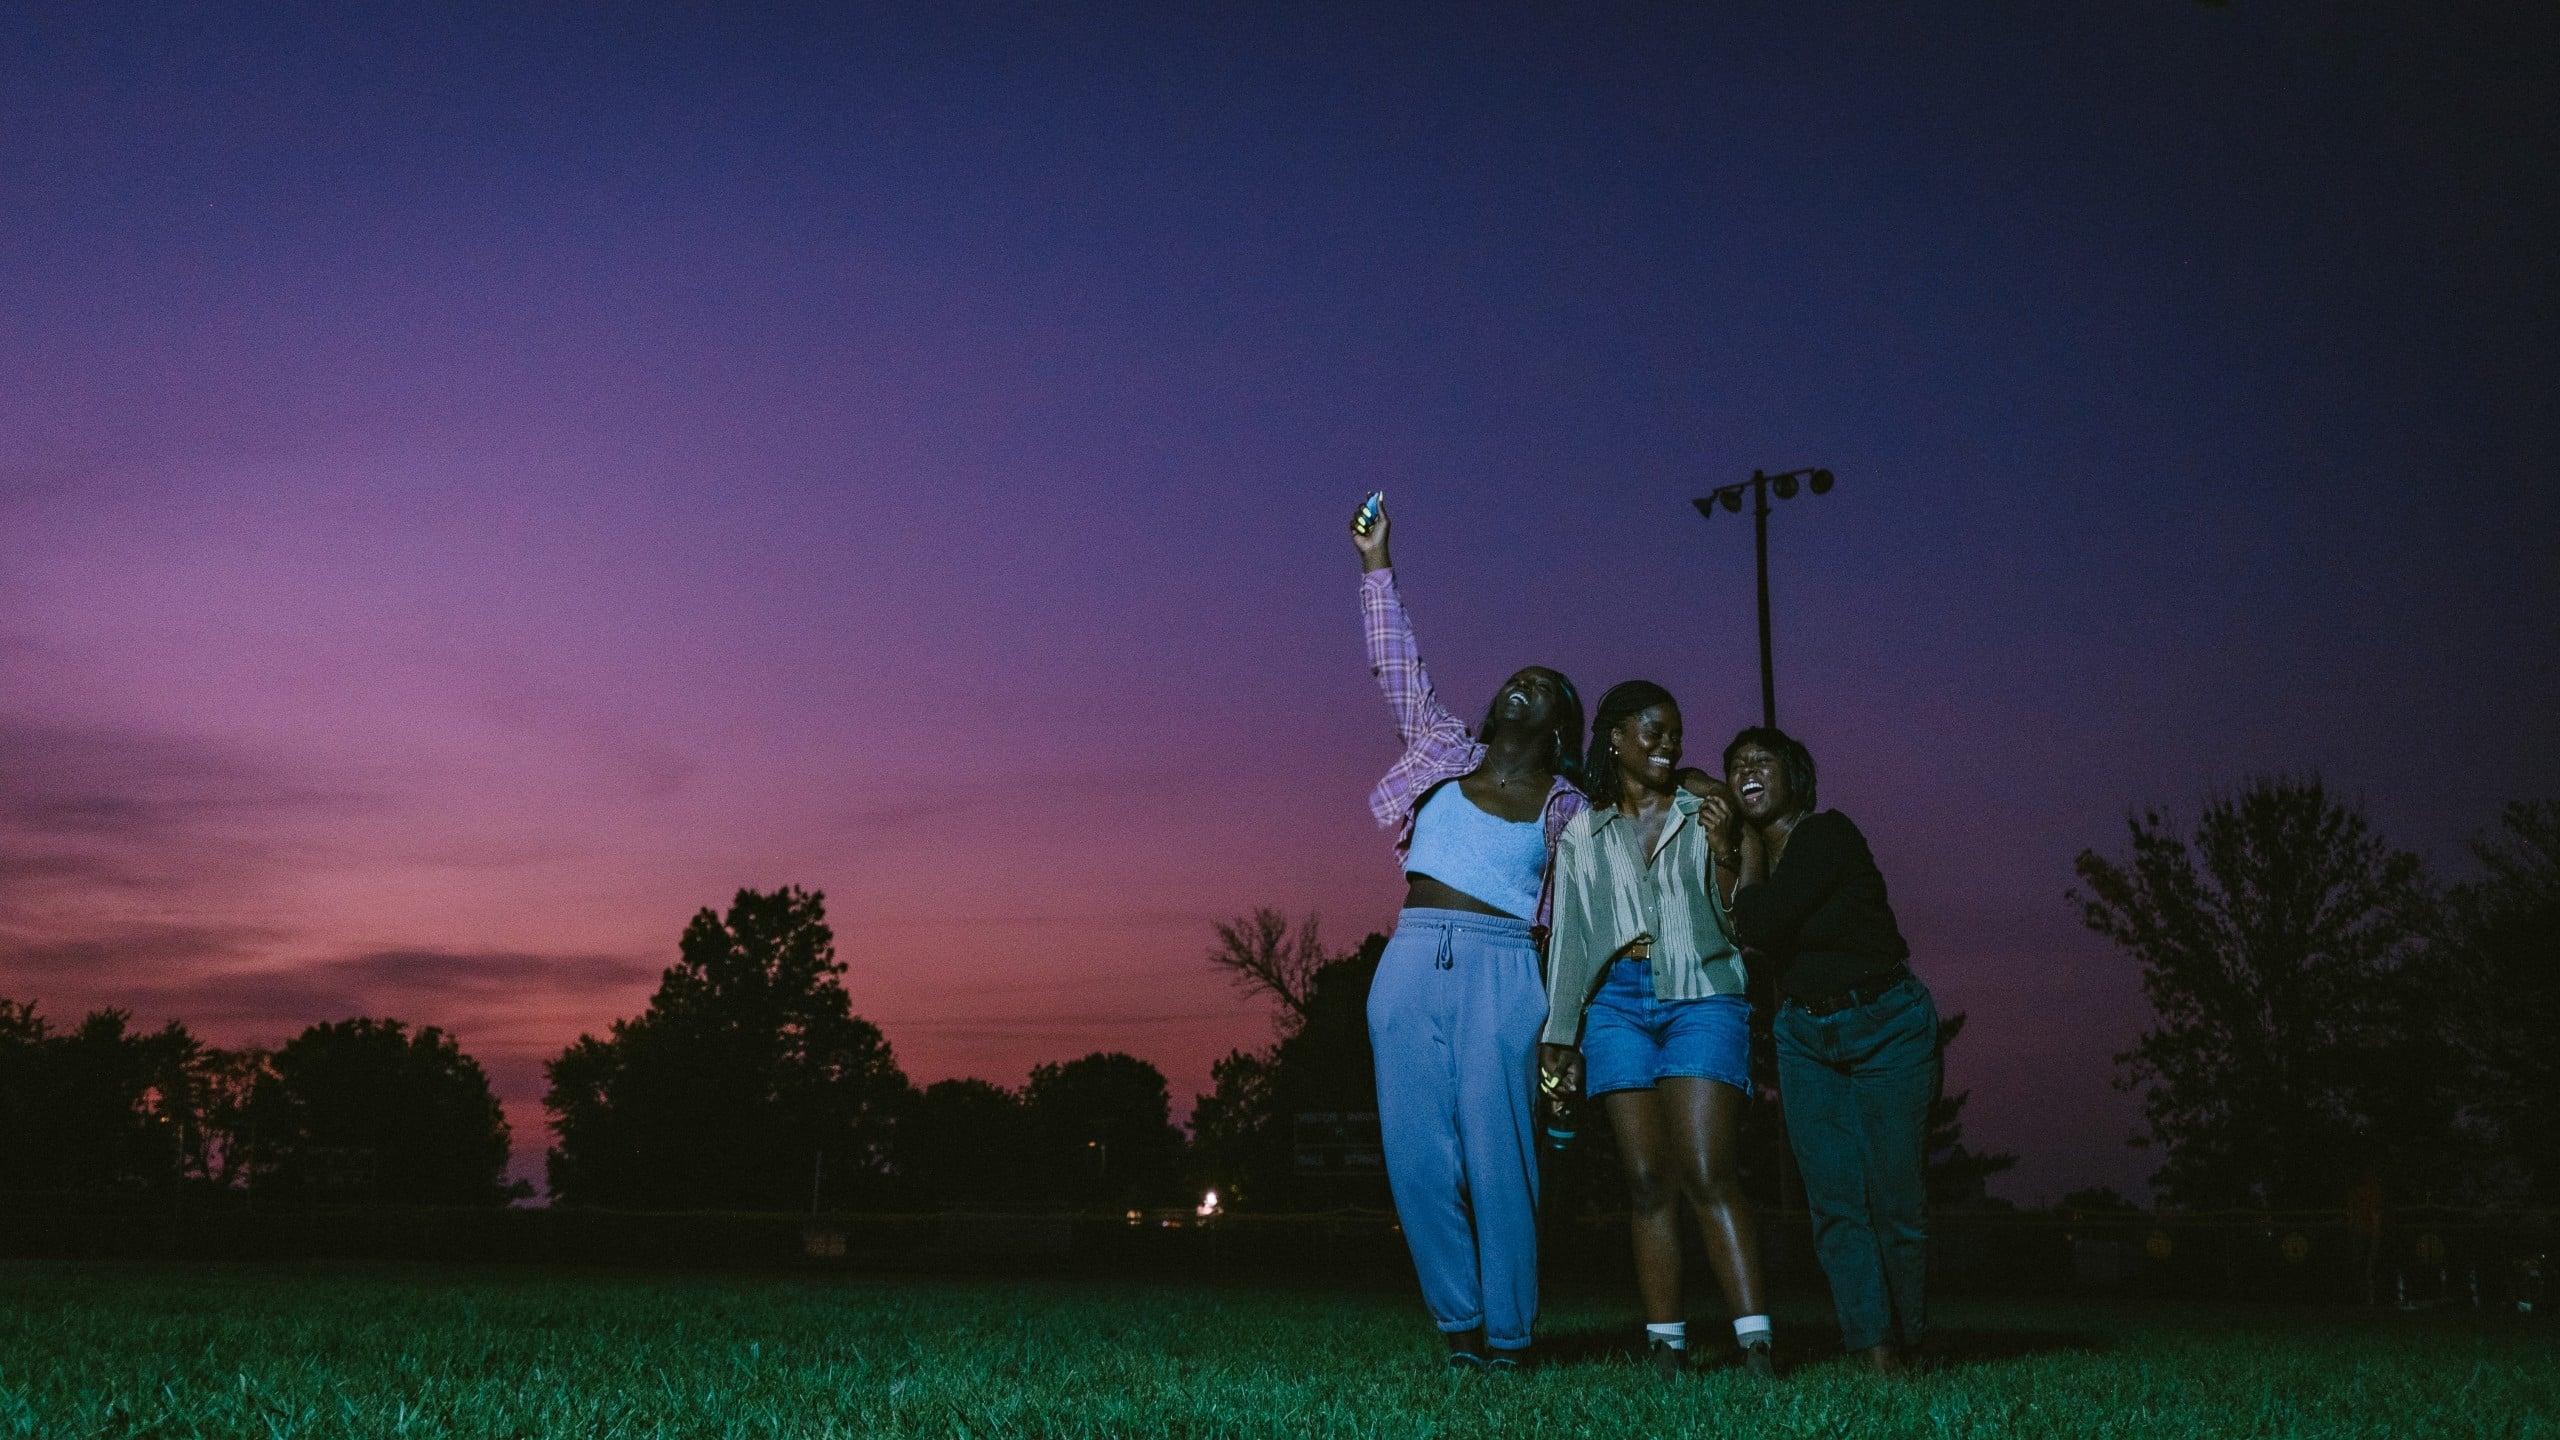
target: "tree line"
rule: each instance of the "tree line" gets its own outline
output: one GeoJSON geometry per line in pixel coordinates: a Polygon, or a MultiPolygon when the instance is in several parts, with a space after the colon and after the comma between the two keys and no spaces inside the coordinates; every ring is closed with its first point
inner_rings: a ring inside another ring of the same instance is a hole
{"type": "MultiPolygon", "coordinates": [[[[2444,886],[2314,781],[2260,780],[2207,804],[2191,834],[2149,809],[2132,817],[2127,855],[2080,854],[2070,903],[2141,972],[2152,1021],[2118,1061],[2122,1085],[2141,1094],[2160,1198],[2190,1208],[2560,1202],[2560,964],[2560,804],[2514,804],[2476,848],[2481,874],[2444,886]]],[[[1272,1039],[1221,1058],[1183,1136],[1162,1073],[1135,1056],[1105,1052],[1036,1067],[1019,1090],[972,1078],[913,1086],[878,1027],[853,1012],[821,894],[785,886],[695,914],[643,1012],[575,1040],[546,1065],[550,1196],[560,1204],[639,1209],[1103,1208],[1174,1205],[1215,1187],[1231,1207],[1288,1211],[1384,1203],[1364,1006],[1386,937],[1330,949],[1312,918],[1297,925],[1268,909],[1219,925],[1208,960],[1271,1006],[1272,1039]]],[[[29,1005],[0,999],[0,1203],[210,1195],[292,1203],[504,1204],[528,1192],[505,1178],[511,1134],[481,1067],[441,1030],[373,1016],[316,1024],[276,1049],[208,1047],[177,1021],[146,1031],[112,1008],[56,1030],[29,1005]]],[[[1964,1143],[1962,1093],[1945,1094],[1931,1117],[1931,1184],[1939,1204],[1989,1204],[1984,1183],[2015,1160],[1964,1143]]],[[[1616,1204],[1616,1167],[1604,1118],[1550,1166],[1551,1203],[1568,1208],[1616,1204]]],[[[1767,1200],[1778,1194],[1782,1138],[1766,1109],[1746,1133],[1745,1180],[1767,1200]]],[[[1961,1013],[1942,1023],[1942,1050],[1965,1030],[1961,1013]]]]}
{"type": "Polygon", "coordinates": [[[2121,1085],[2141,1095],[2145,1122],[2135,1141],[2161,1156],[2153,1180],[2164,1203],[2195,1209],[2560,1205],[2560,913],[2560,802],[2514,802],[2472,847],[2479,874],[2449,885],[2376,833],[2364,815],[2313,779],[2260,778],[2206,804],[2188,833],[2152,809],[2131,816],[2125,855],[2080,854],[2072,897],[2085,923],[2138,965],[2154,1019],[2118,1061],[2121,1085]]]}
{"type": "Polygon", "coordinates": [[[0,1200],[26,1206],[176,1198],[191,1192],[257,1196],[278,1201],[484,1205],[520,1198],[527,1188],[505,1180],[510,1132],[481,1067],[437,1027],[413,1030],[397,1019],[360,1018],[313,1025],[280,1047],[226,1049],[204,1045],[180,1022],[138,1031],[124,1010],[97,1010],[69,1029],[55,1030],[31,1005],[0,999],[0,1200]]]}
{"type": "MultiPolygon", "coordinates": [[[[1171,1204],[1186,1195],[1185,1148],[1162,1073],[1132,1055],[1105,1052],[1036,1067],[1018,1092],[975,1078],[912,1086],[877,1026],[852,1012],[820,893],[740,890],[725,913],[697,912],[642,1014],[577,1039],[546,1065],[553,1145],[547,1153],[547,1186],[556,1203],[635,1209],[1088,1208],[1171,1204]]],[[[58,1031],[29,1005],[0,999],[0,1203],[28,1206],[211,1197],[258,1203],[496,1205],[527,1197],[531,1187],[506,1178],[512,1135],[482,1067],[440,1029],[370,1016],[314,1025],[276,1049],[208,1047],[178,1021],[145,1032],[123,1010],[104,1009],[58,1031]]]]}

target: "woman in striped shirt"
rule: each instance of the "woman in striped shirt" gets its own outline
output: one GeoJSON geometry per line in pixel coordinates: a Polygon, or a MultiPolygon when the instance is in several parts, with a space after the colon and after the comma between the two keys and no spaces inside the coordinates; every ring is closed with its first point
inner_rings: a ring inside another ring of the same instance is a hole
{"type": "Polygon", "coordinates": [[[1557,850],[1542,1063],[1554,1085],[1583,1085],[1602,1101],[1617,1140],[1630,1197],[1633,1246],[1651,1363],[1668,1378],[1687,1366],[1677,1205],[1684,1196],[1696,1214],[1748,1368],[1762,1377],[1774,1374],[1755,1220],[1736,1178],[1741,1123],[1748,1094],[1749,1005],[1743,963],[1724,918],[1741,857],[1738,807],[1722,783],[1680,768],[1682,736],[1679,708],[1665,689],[1645,680],[1615,686],[1600,700],[1585,764],[1590,806],[1566,827],[1557,850]]]}

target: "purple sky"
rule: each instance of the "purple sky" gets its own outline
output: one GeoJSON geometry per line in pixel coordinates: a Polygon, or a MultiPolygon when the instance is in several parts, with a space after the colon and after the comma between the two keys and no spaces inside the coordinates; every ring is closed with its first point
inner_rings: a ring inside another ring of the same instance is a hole
{"type": "Polygon", "coordinates": [[[1383,485],[1427,658],[1462,712],[1520,663],[1559,665],[1588,695],[1640,674],[1680,694],[1702,758],[1757,709],[1748,521],[1699,521],[1686,499],[1759,466],[1829,465],[1841,485],[1774,518],[1780,711],[1876,844],[1924,974],[1973,1023],[1952,1062],[1978,1140],[2022,1152],[2013,1199],[2144,1175],[2109,1062],[2146,1020],[2130,963],[2081,931],[2064,899],[2073,854],[2254,773],[2318,771],[2450,875],[2502,800],[2560,790],[2560,502],[2554,501],[2558,124],[2543,90],[2554,22],[2516,6],[2346,18],[2237,6],[1990,7],[1881,20],[1855,7],[1283,10],[934,7],[926,20],[610,9],[18,14],[0,41],[0,991],[63,1019],[110,1002],[235,1043],[362,1011],[446,1025],[492,1069],[535,1174],[542,1059],[642,1004],[689,913],[743,885],[823,888],[857,999],[919,1081],[1125,1048],[1161,1065],[1184,1109],[1224,1049],[1264,1039],[1265,1019],[1202,964],[1212,921],[1263,904],[1320,913],[1339,943],[1389,925],[1400,886],[1360,801],[1394,746],[1360,659],[1347,508],[1383,485]]]}

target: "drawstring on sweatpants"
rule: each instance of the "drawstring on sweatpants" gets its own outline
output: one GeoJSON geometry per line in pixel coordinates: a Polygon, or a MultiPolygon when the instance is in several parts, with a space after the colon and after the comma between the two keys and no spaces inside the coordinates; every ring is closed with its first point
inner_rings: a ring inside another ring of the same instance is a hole
{"type": "Polygon", "coordinates": [[[1435,967],[1442,970],[1450,970],[1454,968],[1454,940],[1457,929],[1453,926],[1444,925],[1439,927],[1439,942],[1435,957],[1435,967]]]}

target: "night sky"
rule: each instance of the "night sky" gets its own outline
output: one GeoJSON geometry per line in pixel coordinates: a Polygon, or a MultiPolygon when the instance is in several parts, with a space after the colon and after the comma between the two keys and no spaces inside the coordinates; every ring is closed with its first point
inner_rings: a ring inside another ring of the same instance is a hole
{"type": "Polygon", "coordinates": [[[235,1044],[362,1012],[444,1025],[489,1066],[538,1175],[543,1058],[641,1007],[690,912],[749,884],[825,891],[854,997],[919,1082],[1125,1048],[1165,1069],[1181,1113],[1223,1051],[1267,1039],[1267,1017],[1202,962],[1214,921],[1262,904],[1320,913],[1339,944],[1390,924],[1402,886],[1361,802],[1395,743],[1361,659],[1348,509],[1384,487],[1404,589],[1441,690],[1470,717],[1515,666],[1556,664],[1591,698],[1634,675],[1672,687],[1699,760],[1758,711],[1748,516],[1701,521],[1686,501],[1757,467],[1830,466],[1839,488],[1782,504],[1771,528],[1780,711],[1877,848],[1922,973],[1972,1024],[1951,1059],[1976,1139],[2025,1157],[1995,1188],[2024,1202],[2147,1173],[2110,1061],[2146,1020],[2132,964],[2081,929],[2065,895],[2080,848],[2117,850],[2132,806],[2178,814],[2251,774],[2318,772],[2451,878],[2503,800],[2560,792],[2560,542],[2554,13],[2547,7],[2159,3],[2114,6],[1513,8],[957,6],[739,9],[0,8],[0,990],[63,1022],[110,1003],[235,1044]]]}

